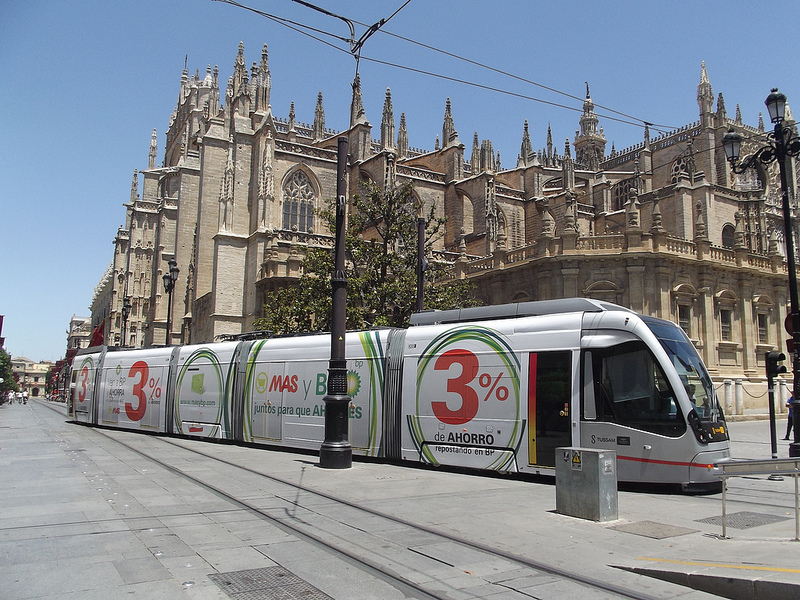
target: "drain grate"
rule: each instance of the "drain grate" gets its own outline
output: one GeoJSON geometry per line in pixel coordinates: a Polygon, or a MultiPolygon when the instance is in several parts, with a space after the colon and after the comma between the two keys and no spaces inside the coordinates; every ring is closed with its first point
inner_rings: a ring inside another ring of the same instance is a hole
{"type": "Polygon", "coordinates": [[[227,595],[236,600],[333,600],[332,598],[281,566],[264,568],[224,573],[210,574],[209,578],[221,588],[227,595]]]}
{"type": "Polygon", "coordinates": [[[651,538],[656,539],[661,539],[694,533],[698,530],[676,526],[650,521],[639,521],[641,522],[628,523],[610,527],[611,529],[651,538]]]}
{"type": "MultiPolygon", "coordinates": [[[[745,529],[779,522],[789,520],[789,517],[744,511],[726,515],[726,526],[737,529],[745,529]]],[[[722,526],[722,515],[696,520],[697,522],[722,526]]]]}

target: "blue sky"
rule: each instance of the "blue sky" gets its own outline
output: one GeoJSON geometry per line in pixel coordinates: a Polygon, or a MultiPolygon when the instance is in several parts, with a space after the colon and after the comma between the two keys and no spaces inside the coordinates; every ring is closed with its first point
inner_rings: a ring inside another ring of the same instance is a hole
{"type": "MultiPolygon", "coordinates": [[[[111,260],[115,231],[124,221],[133,170],[146,167],[151,131],[158,130],[159,163],[186,56],[190,73],[218,65],[222,84],[231,75],[239,41],[244,41],[246,64],[259,60],[262,44],[268,44],[273,84],[271,102],[274,114],[285,119],[294,101],[298,121],[311,123],[318,91],[323,93],[327,128],[346,129],[355,61],[345,53],[246,10],[211,0],[139,0],[127,2],[25,0],[0,2],[0,132],[0,314],[6,315],[3,332],[11,355],[53,361],[65,355],[67,325],[72,314],[88,316],[93,291],[111,260]]],[[[722,92],[731,117],[739,103],[745,123],[756,125],[767,94],[775,85],[800,107],[798,67],[800,4],[796,0],[776,1],[540,1],[413,0],[384,27],[387,31],[482,63],[581,99],[587,80],[595,103],[649,122],[676,127],[698,120],[696,92],[704,59],[715,94],[722,92]]],[[[530,98],[580,109],[580,101],[456,60],[378,32],[365,43],[363,56],[506,90],[514,96],[364,60],[360,68],[366,113],[377,139],[385,91],[391,87],[396,124],[405,111],[411,146],[432,150],[441,128],[446,98],[451,98],[455,126],[469,156],[474,132],[492,142],[505,167],[514,166],[527,118],[534,148],[543,148],[548,123],[559,151],[578,126],[579,113],[530,98]]],[[[346,25],[288,0],[240,0],[244,4],[347,37],[346,25]]],[[[403,0],[316,0],[317,5],[369,25],[394,12],[403,0]]],[[[642,127],[605,118],[612,113],[598,109],[607,139],[619,150],[642,141],[642,127]]]]}

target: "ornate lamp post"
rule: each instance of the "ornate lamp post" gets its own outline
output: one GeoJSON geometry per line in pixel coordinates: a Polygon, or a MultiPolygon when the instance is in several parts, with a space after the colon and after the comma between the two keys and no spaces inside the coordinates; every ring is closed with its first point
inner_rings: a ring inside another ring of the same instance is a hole
{"type": "Polygon", "coordinates": [[[171,341],[171,324],[172,308],[173,290],[180,271],[174,258],[170,258],[168,262],[168,271],[162,277],[165,290],[168,295],[167,321],[165,345],[170,345],[171,341]]]}
{"type": "Polygon", "coordinates": [[[789,457],[800,457],[800,435],[797,431],[797,426],[800,422],[800,358],[800,302],[798,298],[796,263],[791,211],[787,178],[787,157],[796,157],[800,152],[800,138],[793,136],[793,129],[784,125],[786,97],[774,87],[765,101],[774,130],[767,135],[769,142],[739,163],[742,136],[730,129],[723,138],[723,146],[734,173],[742,173],[758,161],[766,166],[777,160],[780,174],[783,218],[784,222],[787,266],[788,270],[791,320],[791,332],[793,344],[792,353],[794,441],[789,448],[789,457]]]}
{"type": "Polygon", "coordinates": [[[131,306],[130,297],[125,296],[123,300],[123,305],[121,311],[122,320],[121,335],[121,346],[126,346],[126,325],[128,317],[130,313],[131,306]]]}
{"type": "Polygon", "coordinates": [[[325,406],[324,440],[320,446],[319,463],[321,468],[338,469],[350,468],[352,463],[352,449],[349,439],[349,409],[350,399],[347,393],[347,371],[345,347],[347,278],[345,268],[345,223],[347,183],[346,176],[348,141],[347,137],[339,137],[338,141],[337,164],[337,190],[335,232],[335,262],[332,280],[331,357],[329,363],[326,395],[323,399],[325,406]]]}

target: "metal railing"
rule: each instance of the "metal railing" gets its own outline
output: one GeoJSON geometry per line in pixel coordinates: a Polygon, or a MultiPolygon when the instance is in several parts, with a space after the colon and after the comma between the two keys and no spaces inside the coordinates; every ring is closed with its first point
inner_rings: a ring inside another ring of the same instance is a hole
{"type": "Polygon", "coordinates": [[[727,515],[727,479],[731,477],[759,475],[766,475],[771,477],[784,476],[790,476],[794,478],[795,541],[800,541],[800,500],[798,480],[800,476],[800,458],[792,458],[788,459],[755,460],[733,461],[719,464],[722,470],[720,476],[722,480],[722,537],[727,538],[727,527],[726,523],[727,515]]]}

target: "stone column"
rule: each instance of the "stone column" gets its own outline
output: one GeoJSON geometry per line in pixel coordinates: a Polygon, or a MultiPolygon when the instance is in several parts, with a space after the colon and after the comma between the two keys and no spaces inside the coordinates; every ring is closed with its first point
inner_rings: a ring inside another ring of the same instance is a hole
{"type": "Polygon", "coordinates": [[[563,267],[561,270],[563,285],[563,297],[567,298],[580,296],[580,291],[578,287],[578,279],[579,269],[576,267],[563,267]]]}
{"type": "Polygon", "coordinates": [[[628,280],[629,298],[629,307],[633,310],[641,313],[645,313],[644,306],[644,277],[645,267],[642,265],[630,265],[626,267],[628,280]]]}
{"type": "Polygon", "coordinates": [[[670,294],[672,270],[668,267],[660,266],[655,268],[655,280],[657,284],[658,303],[657,312],[658,317],[664,319],[669,320],[671,316],[671,299],[670,294]]]}
{"type": "Polygon", "coordinates": [[[733,381],[729,379],[725,379],[723,383],[724,387],[724,412],[728,415],[734,414],[733,411],[734,407],[733,388],[733,381]]]}
{"type": "Polygon", "coordinates": [[[743,381],[740,377],[735,380],[735,409],[737,415],[743,415],[744,413],[743,381]]]}
{"type": "Polygon", "coordinates": [[[717,335],[713,295],[712,285],[713,281],[709,273],[701,273],[700,278],[701,287],[700,290],[701,296],[700,301],[701,305],[700,328],[701,337],[704,341],[704,346],[701,353],[704,361],[706,365],[711,372],[718,372],[719,368],[718,359],[716,353],[717,335]]]}

